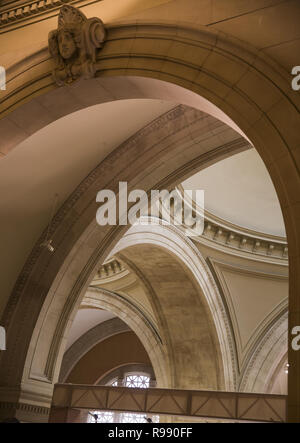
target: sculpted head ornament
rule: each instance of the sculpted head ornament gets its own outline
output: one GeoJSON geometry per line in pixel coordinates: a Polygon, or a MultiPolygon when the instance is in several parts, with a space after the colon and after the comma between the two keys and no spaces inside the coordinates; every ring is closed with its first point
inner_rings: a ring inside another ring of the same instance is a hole
{"type": "Polygon", "coordinates": [[[58,29],[49,33],[48,44],[50,53],[53,58],[56,65],[53,74],[55,82],[59,85],[70,83],[80,78],[90,78],[94,76],[96,69],[95,65],[97,53],[103,45],[105,38],[105,29],[102,21],[98,18],[93,18],[87,19],[83,13],[78,9],[68,5],[61,7],[58,19],[58,29]]]}

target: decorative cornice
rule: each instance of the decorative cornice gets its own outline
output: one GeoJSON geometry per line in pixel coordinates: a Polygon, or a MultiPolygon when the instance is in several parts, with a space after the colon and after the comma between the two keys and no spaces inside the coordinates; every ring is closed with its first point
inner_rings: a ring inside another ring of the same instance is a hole
{"type": "Polygon", "coordinates": [[[264,233],[238,225],[232,223],[217,216],[213,214],[208,211],[205,211],[205,218],[213,223],[234,233],[237,233],[246,236],[264,241],[272,242],[278,244],[287,244],[287,240],[286,237],[279,236],[270,234],[264,233]]]}
{"type": "Polygon", "coordinates": [[[245,254],[250,254],[259,258],[264,258],[264,261],[274,262],[274,260],[279,261],[283,264],[288,265],[288,247],[287,243],[276,239],[271,240],[266,237],[264,239],[261,237],[255,237],[243,232],[241,227],[239,231],[234,231],[225,227],[225,224],[221,226],[217,223],[213,221],[213,218],[206,218],[204,222],[204,230],[202,236],[197,237],[197,241],[202,242],[206,240],[215,247],[223,247],[232,249],[242,255],[245,254]]]}
{"type": "MultiPolygon", "coordinates": [[[[5,29],[12,25],[23,25],[29,20],[38,17],[40,18],[36,21],[41,21],[41,16],[51,12],[55,13],[50,15],[58,15],[57,10],[62,6],[66,4],[75,5],[81,4],[84,6],[102,1],[103,0],[92,0],[88,1],[76,0],[34,0],[30,1],[20,2],[16,1],[11,4],[5,6],[0,9],[0,30],[5,29]]],[[[17,27],[15,26],[12,28],[14,29],[17,27]]]]}
{"type": "Polygon", "coordinates": [[[11,409],[18,410],[33,413],[41,415],[49,415],[50,409],[48,408],[30,404],[24,403],[20,403],[14,402],[16,403],[8,402],[0,402],[0,410],[13,410],[11,409]]]}
{"type": "Polygon", "coordinates": [[[35,1],[25,2],[23,4],[19,4],[19,2],[14,2],[15,4],[11,6],[8,5],[6,8],[1,8],[0,17],[0,26],[1,28],[12,23],[18,22],[22,20],[25,20],[33,16],[39,15],[53,9],[59,8],[61,5],[66,4],[79,3],[73,0],[33,0],[35,1]]]}
{"type": "Polygon", "coordinates": [[[99,268],[93,280],[97,280],[109,278],[122,274],[123,277],[125,271],[127,271],[125,265],[119,260],[113,257],[112,257],[102,265],[99,268]]]}
{"type": "MultiPolygon", "coordinates": [[[[225,248],[234,249],[240,253],[247,253],[256,256],[263,256],[265,260],[273,263],[274,258],[279,259],[283,265],[288,265],[288,249],[286,241],[283,238],[274,236],[257,233],[232,225],[226,221],[222,220],[207,212],[205,213],[204,230],[203,235],[196,238],[196,241],[200,242],[207,240],[211,243],[211,247],[218,249],[221,244],[225,248]]],[[[94,280],[100,280],[114,277],[121,278],[127,270],[124,263],[112,256],[106,263],[100,266],[94,280]]]]}
{"type": "MultiPolygon", "coordinates": [[[[263,257],[265,261],[274,262],[274,259],[284,264],[288,265],[288,246],[285,238],[262,233],[238,226],[224,220],[206,211],[204,213],[204,229],[201,236],[193,237],[193,240],[200,242],[208,242],[210,246],[219,249],[219,247],[233,249],[240,254],[251,254],[258,257],[263,257]]],[[[174,217],[183,220],[183,216],[175,210],[174,217]]],[[[184,190],[180,184],[177,188],[180,195],[183,196],[184,190]]],[[[183,209],[183,205],[179,210],[183,209]]],[[[197,208],[193,208],[198,212],[197,208]]],[[[192,206],[195,206],[194,201],[192,206]]]]}

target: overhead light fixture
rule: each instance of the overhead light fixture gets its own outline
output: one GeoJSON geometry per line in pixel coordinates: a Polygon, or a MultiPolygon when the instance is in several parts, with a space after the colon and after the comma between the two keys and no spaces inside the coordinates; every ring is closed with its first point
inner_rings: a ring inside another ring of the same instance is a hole
{"type": "Polygon", "coordinates": [[[48,240],[46,240],[40,244],[41,247],[45,247],[49,252],[53,253],[55,250],[55,249],[52,245],[52,239],[48,240]]]}
{"type": "Polygon", "coordinates": [[[40,247],[46,248],[50,253],[52,253],[56,250],[55,249],[52,243],[54,239],[50,238],[51,228],[51,226],[54,216],[57,204],[58,196],[58,194],[55,194],[52,207],[50,220],[47,228],[45,240],[40,244],[40,247]]]}

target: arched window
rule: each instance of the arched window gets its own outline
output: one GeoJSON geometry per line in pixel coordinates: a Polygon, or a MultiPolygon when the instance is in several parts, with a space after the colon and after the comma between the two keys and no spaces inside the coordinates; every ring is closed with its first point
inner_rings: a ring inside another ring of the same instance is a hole
{"type": "Polygon", "coordinates": [[[127,374],[125,378],[125,385],[126,387],[141,388],[149,388],[150,384],[150,377],[146,375],[132,374],[127,374]]]}
{"type": "MultiPolygon", "coordinates": [[[[93,410],[95,411],[89,411],[88,418],[88,423],[146,423],[148,416],[142,413],[123,412],[99,411],[93,410]]],[[[109,381],[106,385],[111,386],[123,386],[131,388],[149,388],[150,384],[150,374],[140,373],[125,373],[123,378],[114,378],[109,381]]],[[[157,423],[159,422],[159,416],[156,415],[151,417],[152,422],[157,423]]]]}

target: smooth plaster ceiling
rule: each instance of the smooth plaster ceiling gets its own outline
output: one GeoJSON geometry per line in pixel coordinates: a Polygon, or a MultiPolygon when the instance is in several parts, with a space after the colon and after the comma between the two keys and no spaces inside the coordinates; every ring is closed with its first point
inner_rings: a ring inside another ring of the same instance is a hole
{"type": "Polygon", "coordinates": [[[0,209],[1,249],[0,248],[1,286],[0,312],[33,246],[49,223],[55,194],[59,193],[58,204],[60,206],[81,181],[116,147],[144,126],[176,105],[158,100],[146,100],[145,99],[116,101],[98,105],[76,112],[58,120],[39,131],[18,145],[15,150],[0,160],[0,190],[1,194],[0,209]]]}
{"type": "Polygon", "coordinates": [[[286,235],[282,213],[275,189],[268,172],[263,162],[255,149],[250,150],[237,154],[215,164],[203,170],[191,177],[183,183],[183,188],[193,190],[200,189],[205,191],[205,209],[211,213],[219,217],[232,223],[252,230],[283,237],[286,235]]]}
{"type": "Polygon", "coordinates": [[[111,312],[105,310],[95,309],[79,309],[75,317],[68,335],[68,339],[66,347],[66,350],[78,339],[89,330],[99,324],[116,317],[116,315],[111,312]]]}

